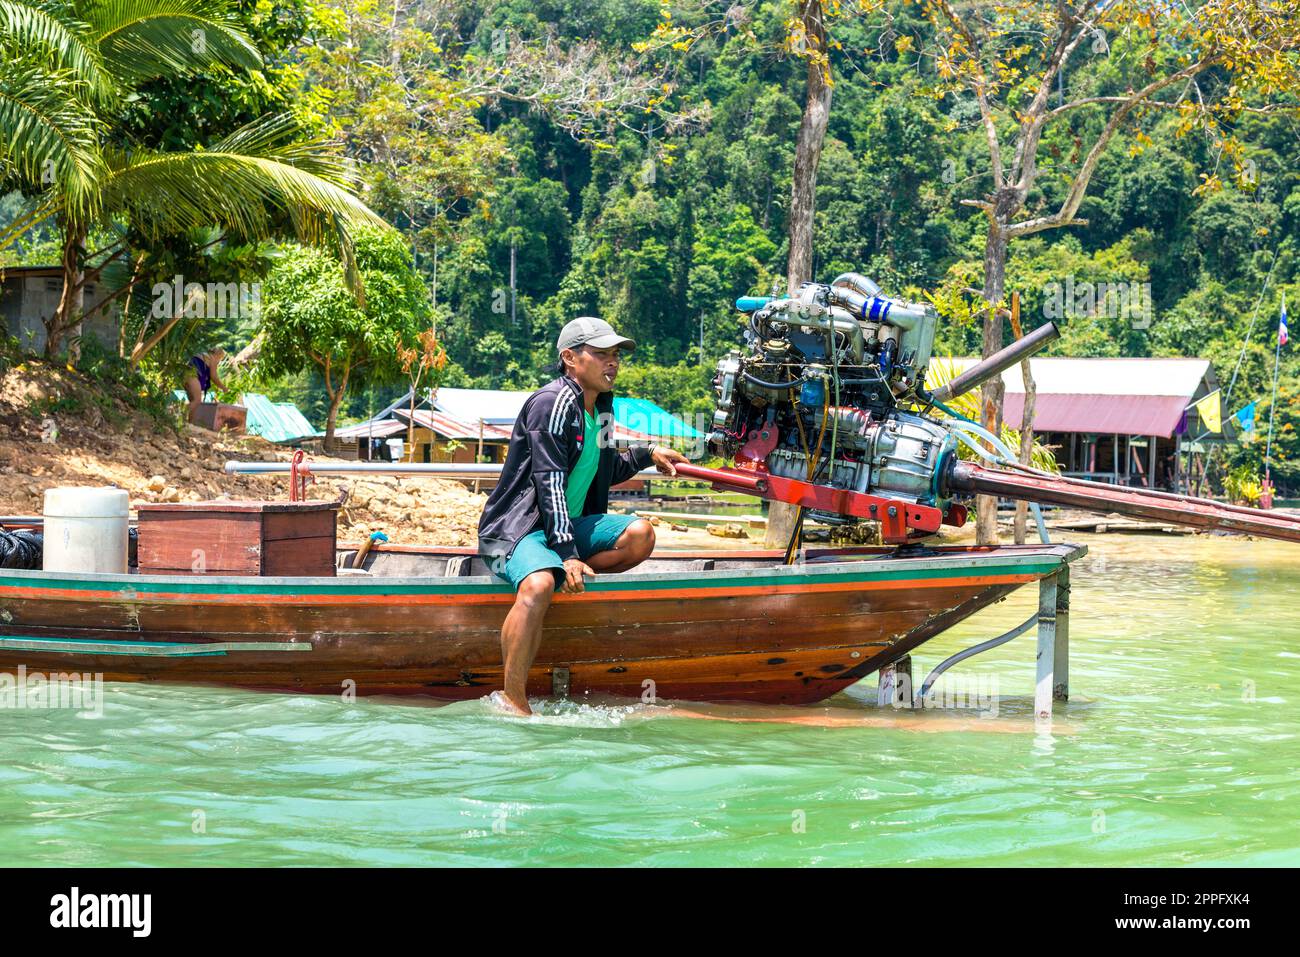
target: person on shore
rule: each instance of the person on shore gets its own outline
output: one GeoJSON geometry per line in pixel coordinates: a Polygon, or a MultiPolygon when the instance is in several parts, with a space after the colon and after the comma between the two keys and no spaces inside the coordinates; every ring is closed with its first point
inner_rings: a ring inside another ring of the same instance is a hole
{"type": "Polygon", "coordinates": [[[225,351],[219,347],[208,352],[193,356],[189,360],[188,371],[183,383],[188,399],[188,422],[194,424],[198,407],[203,400],[203,395],[212,387],[223,389],[227,387],[219,377],[218,368],[225,356],[225,351]]]}
{"type": "Polygon", "coordinates": [[[604,320],[583,316],[566,324],[557,341],[561,375],[528,397],[515,423],[499,482],[486,501],[478,528],[479,551],[494,574],[513,585],[517,595],[501,629],[505,707],[523,716],[531,713],[526,694],[527,677],[540,645],[543,621],[555,591],[577,595],[585,590],[584,576],[626,571],[650,557],[656,536],[650,523],[633,515],[607,514],[609,489],[652,464],[665,474],[676,475],[675,463],[688,461],[682,453],[664,446],[634,446],[620,453],[607,438],[612,417],[613,388],[623,352],[635,348],[635,341],[620,335],[604,320]]]}

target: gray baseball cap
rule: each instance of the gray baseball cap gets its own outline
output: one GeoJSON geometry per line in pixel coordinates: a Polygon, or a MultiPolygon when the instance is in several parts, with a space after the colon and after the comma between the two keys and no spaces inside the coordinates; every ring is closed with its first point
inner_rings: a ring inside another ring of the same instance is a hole
{"type": "Polygon", "coordinates": [[[626,350],[634,350],[636,343],[632,339],[619,335],[607,321],[593,317],[580,317],[572,320],[564,326],[557,340],[557,351],[587,345],[601,349],[617,346],[626,350]]]}

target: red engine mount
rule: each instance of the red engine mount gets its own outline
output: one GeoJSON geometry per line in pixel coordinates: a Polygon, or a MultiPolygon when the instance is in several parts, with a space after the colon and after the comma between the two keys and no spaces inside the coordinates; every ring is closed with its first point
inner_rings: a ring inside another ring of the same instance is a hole
{"type": "Polygon", "coordinates": [[[748,493],[767,499],[880,522],[883,542],[893,544],[908,542],[910,530],[934,534],[944,523],[960,525],[965,523],[966,509],[960,505],[951,505],[946,513],[935,507],[846,489],[840,489],[742,468],[713,469],[687,464],[676,464],[677,474],[709,481],[715,489],[748,493]]]}

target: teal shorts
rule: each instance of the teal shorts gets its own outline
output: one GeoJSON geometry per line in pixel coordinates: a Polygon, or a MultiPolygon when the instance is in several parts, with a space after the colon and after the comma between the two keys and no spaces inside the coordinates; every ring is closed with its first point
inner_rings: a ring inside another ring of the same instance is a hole
{"type": "MultiPolygon", "coordinates": [[[[563,562],[557,553],[548,547],[544,530],[539,529],[526,536],[518,542],[507,561],[494,573],[510,583],[516,591],[527,576],[543,569],[555,570],[557,589],[563,582],[563,562]]],[[[611,549],[627,527],[639,519],[636,515],[602,513],[572,519],[573,534],[579,557],[584,560],[597,553],[611,549]]]]}

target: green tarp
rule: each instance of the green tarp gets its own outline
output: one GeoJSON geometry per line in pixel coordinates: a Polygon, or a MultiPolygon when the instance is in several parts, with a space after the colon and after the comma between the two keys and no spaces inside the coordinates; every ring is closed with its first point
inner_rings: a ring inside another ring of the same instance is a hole
{"type": "Polygon", "coordinates": [[[624,397],[615,397],[613,407],[614,418],[617,423],[627,429],[665,438],[697,439],[703,437],[702,433],[650,400],[624,397]]]}
{"type": "MultiPolygon", "coordinates": [[[[244,393],[240,403],[247,408],[246,431],[274,443],[281,443],[322,436],[324,431],[315,429],[297,407],[287,402],[273,402],[265,395],[254,393],[244,393]]],[[[173,394],[178,401],[188,401],[184,390],[174,390],[173,394]]]]}

